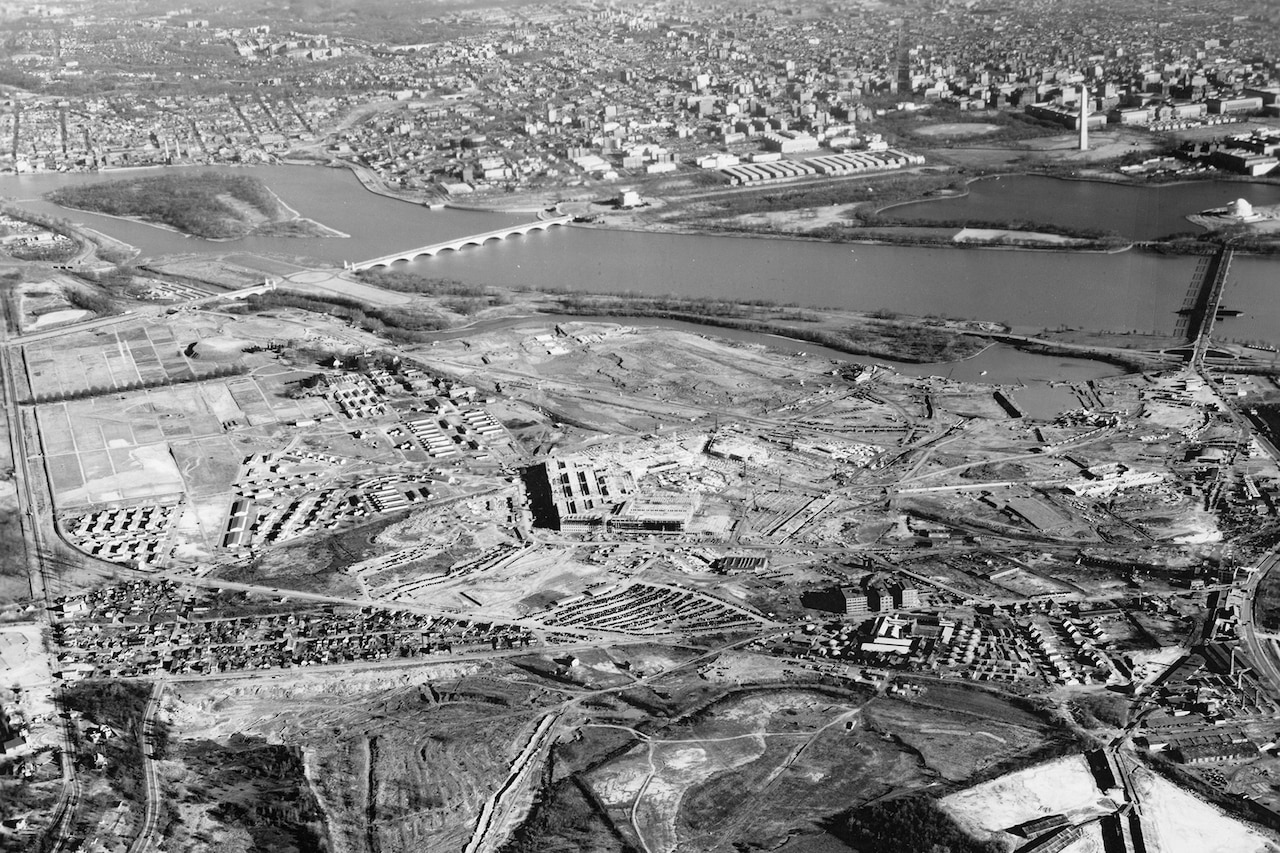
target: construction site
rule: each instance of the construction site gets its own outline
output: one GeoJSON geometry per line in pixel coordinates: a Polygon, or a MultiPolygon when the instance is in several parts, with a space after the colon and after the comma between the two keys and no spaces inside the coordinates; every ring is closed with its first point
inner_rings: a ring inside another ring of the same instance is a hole
{"type": "Polygon", "coordinates": [[[1238,642],[1248,588],[1265,545],[1231,549],[1226,540],[1275,516],[1280,468],[1222,399],[1228,392],[1265,393],[1259,379],[1209,380],[1193,371],[1119,375],[1041,387],[967,382],[657,325],[535,317],[403,346],[303,309],[245,310],[229,300],[78,329],[16,349],[23,370],[12,390],[35,446],[61,551],[50,548],[52,670],[4,697],[6,758],[22,780],[3,784],[29,806],[5,837],[33,839],[62,755],[84,785],[66,831],[93,844],[142,834],[161,844],[213,851],[267,843],[274,849],[421,850],[724,850],[743,843],[799,850],[837,849],[870,814],[891,821],[900,797],[949,830],[1008,851],[1182,851],[1185,797],[1236,837],[1266,850],[1272,809],[1277,707],[1265,663],[1238,642]],[[47,709],[64,689],[78,715],[62,726],[47,709]]]}

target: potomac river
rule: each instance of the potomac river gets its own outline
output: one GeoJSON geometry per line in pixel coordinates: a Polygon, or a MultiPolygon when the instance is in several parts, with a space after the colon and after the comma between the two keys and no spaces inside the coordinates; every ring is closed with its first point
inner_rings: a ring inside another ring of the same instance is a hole
{"type": "MultiPolygon", "coordinates": [[[[402,267],[415,272],[481,284],[760,299],[867,311],[885,309],[910,314],[994,320],[1026,332],[1062,326],[1113,331],[1171,331],[1198,260],[1140,250],[1106,253],[843,244],[743,237],[679,235],[564,227],[417,260],[402,267]]],[[[298,213],[349,234],[350,238],[254,238],[214,243],[139,223],[59,208],[39,197],[59,185],[120,179],[147,172],[111,172],[103,174],[6,176],[0,179],[0,193],[32,209],[63,216],[137,246],[145,256],[185,253],[259,253],[304,257],[319,265],[338,265],[529,220],[531,215],[431,209],[367,192],[348,170],[306,166],[253,167],[253,171],[298,213]]],[[[1275,193],[1276,188],[1229,182],[1178,185],[1152,190],[1095,183],[1054,181],[1069,190],[1073,211],[1096,203],[1095,225],[1127,233],[1134,220],[1134,209],[1115,205],[1117,196],[1148,210],[1145,193],[1158,193],[1162,230],[1180,216],[1242,196],[1262,199],[1256,189],[1275,193]]],[[[1233,264],[1224,306],[1245,312],[1218,324],[1220,337],[1280,341],[1280,300],[1274,297],[1280,262],[1239,255],[1233,264]]],[[[1016,192],[1018,217],[1035,218],[1037,211],[1024,209],[1027,192],[1044,199],[1043,178],[1006,177],[1001,192],[1023,180],[1028,189],[1016,192]]],[[[965,199],[928,202],[899,210],[966,203],[965,199]]],[[[1039,221],[1055,222],[1063,210],[1051,207],[1039,221]]],[[[1003,211],[990,205],[982,209],[994,218],[1003,211]]]]}

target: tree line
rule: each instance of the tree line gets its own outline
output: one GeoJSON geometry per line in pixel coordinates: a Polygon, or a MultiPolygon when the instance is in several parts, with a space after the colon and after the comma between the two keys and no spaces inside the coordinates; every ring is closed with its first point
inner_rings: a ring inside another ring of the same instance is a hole
{"type": "Polygon", "coordinates": [[[45,198],[60,205],[111,215],[138,218],[167,225],[188,234],[210,239],[232,238],[247,235],[252,226],[240,211],[223,199],[228,196],[251,207],[267,218],[275,218],[280,212],[274,196],[262,181],[252,176],[211,173],[167,175],[64,187],[49,193],[45,198]]]}
{"type": "Polygon", "coordinates": [[[208,372],[186,376],[175,376],[167,374],[164,378],[151,380],[136,380],[109,388],[98,386],[48,394],[33,394],[31,398],[23,402],[41,404],[76,401],[113,394],[170,386],[246,374],[249,369],[243,362],[217,366],[208,372]]]}
{"type": "Polygon", "coordinates": [[[393,310],[370,306],[358,300],[340,296],[307,295],[285,290],[276,290],[248,296],[245,302],[245,311],[258,312],[278,307],[296,308],[332,316],[352,323],[363,330],[380,335],[394,342],[405,343],[420,342],[428,337],[427,333],[449,327],[446,319],[432,312],[402,307],[393,310]]]}

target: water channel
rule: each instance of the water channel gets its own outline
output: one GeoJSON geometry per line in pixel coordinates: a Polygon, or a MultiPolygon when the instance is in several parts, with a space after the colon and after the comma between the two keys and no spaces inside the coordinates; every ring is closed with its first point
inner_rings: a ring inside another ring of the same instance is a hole
{"type": "MultiPolygon", "coordinates": [[[[929,248],[613,231],[573,227],[552,229],[397,266],[416,272],[482,284],[762,299],[799,304],[1000,321],[1024,332],[1064,327],[1118,331],[1170,332],[1194,276],[1197,259],[1134,250],[1116,253],[929,248]]],[[[284,201],[303,215],[350,234],[350,238],[249,238],[227,242],[205,241],[139,223],[59,208],[39,198],[53,188],[71,183],[119,179],[126,174],[16,176],[0,179],[0,193],[32,209],[67,217],[139,247],[144,255],[262,253],[332,266],[525,221],[532,215],[431,209],[369,193],[347,170],[297,166],[255,167],[255,171],[284,201]]],[[[1280,343],[1280,301],[1273,297],[1280,262],[1240,256],[1233,265],[1226,302],[1245,313],[1221,322],[1219,336],[1280,343]]],[[[1068,365],[1090,364],[1091,375],[1113,374],[1116,368],[1073,360],[1022,361],[1047,358],[1000,347],[961,367],[934,366],[918,369],[959,379],[1024,380],[1041,377],[1070,378],[1068,365]]],[[[1254,188],[1280,192],[1280,188],[1226,183],[1160,187],[1159,204],[1192,212],[1204,208],[1203,193],[1263,200],[1254,188]]],[[[1139,199],[1149,190],[1094,183],[1056,181],[1081,189],[1073,205],[1087,205],[1089,193],[1139,199]]],[[[1105,205],[1093,217],[1100,227],[1114,227],[1108,216],[1127,216],[1105,205]]],[[[1013,178],[1004,180],[1037,182],[1051,179],[1013,178]]]]}
{"type": "Polygon", "coordinates": [[[1176,233],[1204,233],[1202,229],[1184,217],[1208,209],[1224,207],[1237,198],[1245,198],[1256,206],[1280,205],[1280,185],[1229,181],[1202,181],[1165,185],[1137,186],[1033,176],[1000,176],[970,182],[966,196],[929,199],[890,207],[885,214],[895,219],[921,223],[954,220],[1009,222],[1015,220],[1070,228],[1111,230],[1131,240],[1154,240],[1176,233]]]}

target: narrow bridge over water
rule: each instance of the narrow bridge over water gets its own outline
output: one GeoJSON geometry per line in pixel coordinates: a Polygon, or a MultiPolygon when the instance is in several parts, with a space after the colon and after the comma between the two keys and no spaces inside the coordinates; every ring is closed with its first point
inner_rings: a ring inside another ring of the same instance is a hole
{"type": "Polygon", "coordinates": [[[468,245],[480,246],[490,240],[500,240],[515,235],[525,235],[533,231],[544,231],[554,226],[563,225],[573,220],[571,215],[559,215],[523,224],[496,229],[492,231],[444,241],[360,262],[344,262],[344,269],[358,271],[380,266],[387,266],[400,261],[411,261],[420,256],[433,256],[443,251],[450,250],[456,251],[468,245]]]}
{"type": "Polygon", "coordinates": [[[1230,316],[1240,312],[1224,310],[1222,301],[1234,252],[1228,241],[1220,246],[1216,255],[1201,259],[1196,271],[1197,283],[1193,284],[1187,295],[1178,325],[1178,331],[1185,332],[1188,339],[1188,347],[1179,350],[1194,366],[1200,367],[1209,351],[1212,334],[1217,319],[1224,315],[1230,316]]]}

